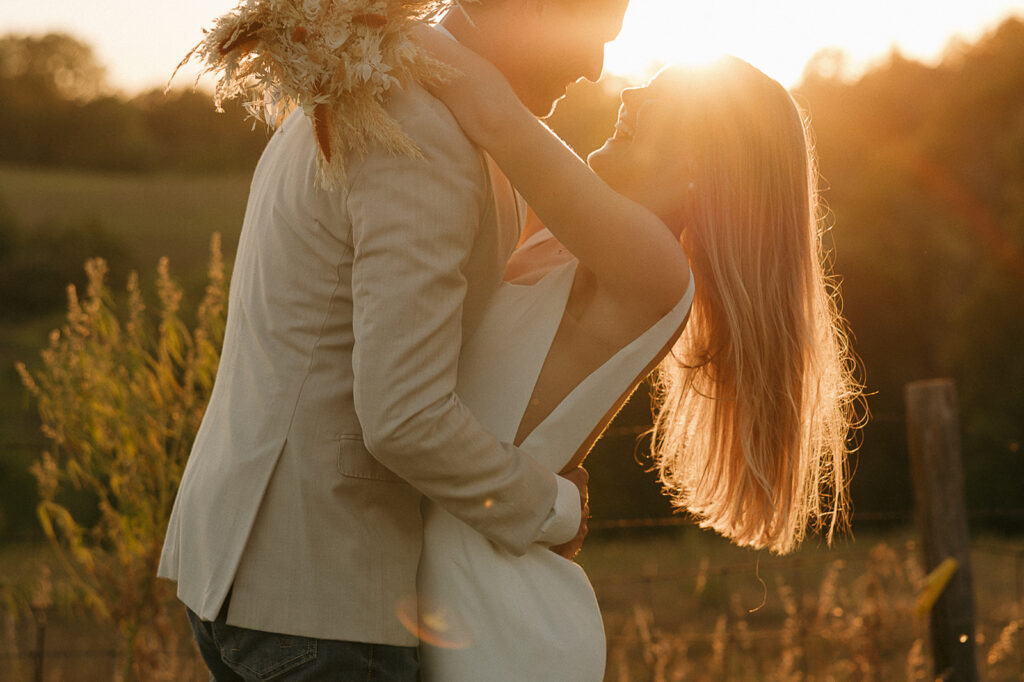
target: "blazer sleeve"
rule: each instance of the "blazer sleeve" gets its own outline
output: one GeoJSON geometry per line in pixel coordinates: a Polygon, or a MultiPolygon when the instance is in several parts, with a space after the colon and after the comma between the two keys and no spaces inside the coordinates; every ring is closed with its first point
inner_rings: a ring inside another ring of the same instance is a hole
{"type": "Polygon", "coordinates": [[[354,400],[366,447],[377,460],[448,511],[512,553],[521,554],[538,538],[539,529],[551,513],[556,495],[556,477],[520,449],[498,440],[475,419],[455,393],[462,334],[462,310],[468,284],[463,272],[475,240],[485,201],[491,201],[480,157],[439,102],[423,94],[414,113],[399,119],[424,153],[423,160],[370,151],[352,174],[346,199],[354,249],[352,279],[354,348],[353,352],[354,400]]]}

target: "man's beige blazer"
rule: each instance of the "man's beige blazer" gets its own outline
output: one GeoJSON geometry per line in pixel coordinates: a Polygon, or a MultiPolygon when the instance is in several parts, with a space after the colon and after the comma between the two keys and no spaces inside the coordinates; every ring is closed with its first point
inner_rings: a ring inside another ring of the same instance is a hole
{"type": "Polygon", "coordinates": [[[416,87],[394,92],[389,110],[422,150],[423,160],[376,153],[348,161],[348,187],[330,192],[315,189],[316,153],[311,124],[297,111],[270,140],[255,172],[232,276],[224,346],[213,392],[179,488],[158,573],[177,582],[178,597],[203,619],[214,620],[231,588],[227,622],[254,629],[324,638],[415,646],[417,636],[401,625],[399,610],[415,623],[415,576],[421,544],[421,492],[511,552],[522,553],[537,535],[556,497],[556,478],[517,448],[499,442],[477,422],[454,393],[460,348],[498,284],[520,228],[512,189],[488,159],[467,140],[444,105],[416,87]]]}

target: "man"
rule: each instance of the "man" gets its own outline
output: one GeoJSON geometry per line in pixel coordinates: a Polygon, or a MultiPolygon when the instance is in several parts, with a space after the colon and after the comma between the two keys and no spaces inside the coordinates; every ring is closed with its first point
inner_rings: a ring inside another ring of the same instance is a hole
{"type": "MultiPolygon", "coordinates": [[[[421,161],[377,151],[346,160],[347,184],[332,193],[315,188],[316,148],[312,126],[301,113],[291,116],[269,143],[254,175],[231,285],[226,334],[217,380],[178,493],[161,561],[160,575],[176,581],[204,658],[216,680],[416,679],[416,635],[401,622],[415,622],[415,578],[422,532],[419,510],[425,494],[499,545],[518,554],[537,541],[571,555],[585,533],[585,471],[556,478],[521,451],[486,432],[454,395],[460,344],[477,323],[484,303],[497,286],[521,227],[517,197],[496,166],[468,142],[446,109],[417,86],[392,93],[389,110],[423,153],[421,161]]],[[[627,0],[481,0],[447,16],[444,29],[500,67],[532,111],[542,116],[578,77],[599,78],[605,44],[617,35],[627,0]]]]}

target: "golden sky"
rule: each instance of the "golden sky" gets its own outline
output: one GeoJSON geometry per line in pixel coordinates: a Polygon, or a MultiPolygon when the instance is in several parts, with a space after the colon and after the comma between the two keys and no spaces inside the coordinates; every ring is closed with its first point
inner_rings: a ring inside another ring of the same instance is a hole
{"type": "MultiPolygon", "coordinates": [[[[807,60],[822,47],[840,47],[850,55],[852,68],[859,69],[885,56],[894,46],[915,59],[935,60],[952,38],[973,40],[1011,14],[1024,16],[1024,0],[863,0],[840,2],[825,0],[632,0],[620,37],[607,51],[606,70],[639,77],[653,63],[708,58],[724,52],[744,58],[787,85],[795,84],[807,60]]],[[[58,30],[68,31],[93,45],[116,87],[129,91],[163,86],[179,60],[201,36],[201,30],[212,18],[234,6],[237,0],[176,0],[167,3],[148,0],[45,0],[41,2],[0,1],[0,33],[58,30]]],[[[186,71],[178,78],[181,85],[189,84],[195,71],[186,71]]]]}
{"type": "Polygon", "coordinates": [[[619,38],[607,50],[606,69],[620,73],[641,73],[649,62],[703,61],[726,52],[745,59],[788,86],[795,84],[809,58],[824,47],[839,47],[850,56],[850,66],[857,72],[889,54],[895,46],[907,56],[934,62],[952,38],[974,40],[1012,13],[1024,17],[1024,0],[863,0],[840,2],[825,0],[708,0],[699,3],[686,0],[632,0],[619,38]]]}

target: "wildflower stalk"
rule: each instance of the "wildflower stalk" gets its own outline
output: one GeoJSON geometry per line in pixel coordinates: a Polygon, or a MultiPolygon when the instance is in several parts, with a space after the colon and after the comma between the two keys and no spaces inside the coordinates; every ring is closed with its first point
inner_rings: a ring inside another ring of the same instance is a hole
{"type": "Polygon", "coordinates": [[[42,368],[32,371],[18,364],[23,384],[35,400],[49,447],[31,467],[40,493],[39,520],[84,604],[99,618],[115,624],[121,636],[121,679],[175,679],[174,661],[167,656],[177,640],[170,609],[177,609],[169,584],[155,578],[159,554],[178,483],[208,399],[216,371],[224,326],[226,287],[218,235],[212,239],[208,284],[191,330],[182,319],[182,290],[172,278],[165,258],[158,267],[156,310],[147,311],[136,274],[130,276],[123,313],[106,283],[107,265],[101,258],[87,261],[88,284],[84,300],[69,286],[67,320],[42,353],[42,368]],[[84,491],[96,504],[86,510],[66,504],[68,491],[84,491]]]}

